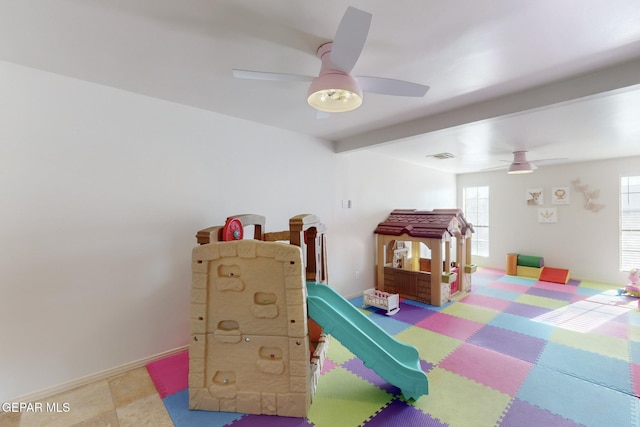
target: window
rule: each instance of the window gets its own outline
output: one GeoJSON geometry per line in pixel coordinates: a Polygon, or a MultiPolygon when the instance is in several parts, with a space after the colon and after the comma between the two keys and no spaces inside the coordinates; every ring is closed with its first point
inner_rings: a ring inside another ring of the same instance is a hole
{"type": "Polygon", "coordinates": [[[463,209],[466,220],[472,224],[475,232],[472,238],[472,246],[471,251],[472,255],[485,256],[489,256],[489,186],[483,186],[481,187],[465,187],[463,190],[463,209]]]}
{"type": "Polygon", "coordinates": [[[634,268],[640,268],[640,176],[627,176],[621,178],[620,229],[620,236],[619,240],[620,244],[620,271],[628,271],[634,268]]]}

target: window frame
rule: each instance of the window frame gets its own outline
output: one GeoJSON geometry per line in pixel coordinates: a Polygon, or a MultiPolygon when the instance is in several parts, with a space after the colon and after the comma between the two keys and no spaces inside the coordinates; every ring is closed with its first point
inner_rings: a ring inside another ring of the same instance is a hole
{"type": "Polygon", "coordinates": [[[640,175],[626,175],[620,177],[619,231],[619,268],[621,272],[627,272],[634,268],[640,268],[640,175]]]}
{"type": "Polygon", "coordinates": [[[483,186],[475,186],[463,187],[462,202],[463,200],[463,212],[466,220],[473,225],[475,232],[471,242],[471,254],[474,256],[489,257],[490,253],[490,241],[489,237],[490,223],[490,188],[487,184],[483,186]],[[475,213],[470,213],[470,208],[468,205],[472,199],[475,203],[475,213]],[[481,189],[486,192],[486,197],[480,197],[481,189]],[[475,190],[475,196],[469,197],[470,190],[475,190]],[[480,220],[481,217],[486,218],[486,223],[480,220]],[[486,238],[480,238],[480,234],[486,235],[486,238]],[[481,205],[486,208],[481,210],[481,205]],[[479,232],[483,229],[483,233],[479,232]]]}

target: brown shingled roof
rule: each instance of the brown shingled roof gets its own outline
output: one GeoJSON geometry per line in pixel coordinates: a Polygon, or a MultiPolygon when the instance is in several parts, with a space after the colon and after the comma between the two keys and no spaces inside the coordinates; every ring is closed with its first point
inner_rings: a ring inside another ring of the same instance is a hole
{"type": "Polygon", "coordinates": [[[473,228],[465,219],[460,209],[436,209],[432,211],[418,211],[414,209],[409,210],[405,209],[398,209],[391,212],[390,216],[375,229],[375,234],[391,235],[398,236],[404,234],[418,238],[443,239],[446,233],[453,235],[458,228],[464,235],[468,229],[473,233],[473,228]]]}

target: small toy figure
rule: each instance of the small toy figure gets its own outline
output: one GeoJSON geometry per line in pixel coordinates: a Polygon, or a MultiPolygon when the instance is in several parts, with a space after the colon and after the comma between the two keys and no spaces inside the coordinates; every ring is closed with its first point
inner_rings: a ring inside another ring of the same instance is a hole
{"type": "MultiPolygon", "coordinates": [[[[636,268],[629,270],[628,279],[630,283],[623,288],[618,289],[618,295],[628,295],[634,297],[640,297],[640,286],[637,284],[640,280],[640,270],[636,268]]],[[[638,303],[638,307],[640,310],[640,300],[638,303]]]]}

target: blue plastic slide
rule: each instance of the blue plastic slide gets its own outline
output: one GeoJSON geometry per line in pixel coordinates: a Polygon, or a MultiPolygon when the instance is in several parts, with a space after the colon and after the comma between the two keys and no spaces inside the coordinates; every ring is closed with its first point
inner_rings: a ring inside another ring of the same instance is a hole
{"type": "Polygon", "coordinates": [[[313,282],[307,282],[308,298],[308,315],[323,328],[325,333],[332,335],[354,354],[361,359],[368,368],[372,369],[386,381],[400,388],[405,399],[416,399],[423,395],[428,394],[428,380],[426,375],[420,367],[419,354],[415,347],[399,342],[387,333],[354,306],[327,285],[313,282]]]}

